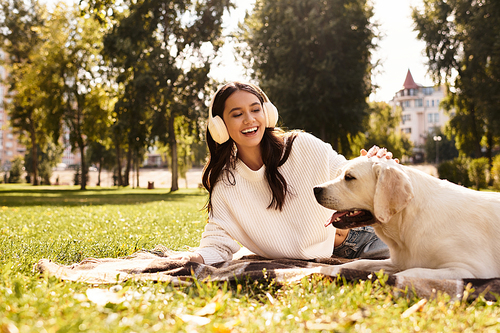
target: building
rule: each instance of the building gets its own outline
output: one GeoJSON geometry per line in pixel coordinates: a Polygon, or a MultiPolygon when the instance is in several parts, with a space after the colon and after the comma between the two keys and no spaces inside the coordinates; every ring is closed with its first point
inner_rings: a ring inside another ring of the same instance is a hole
{"type": "Polygon", "coordinates": [[[415,148],[412,160],[417,163],[423,161],[424,157],[424,151],[423,146],[428,135],[435,133],[437,129],[442,129],[449,119],[449,117],[439,105],[446,93],[444,86],[425,86],[415,83],[410,71],[408,70],[402,89],[397,92],[390,103],[394,108],[401,107],[402,112],[401,116],[402,118],[398,130],[408,135],[415,148]]]}
{"type": "MultiPolygon", "coordinates": [[[[10,120],[5,108],[5,103],[7,96],[7,87],[0,82],[0,163],[1,171],[6,171],[10,170],[11,163],[14,158],[18,156],[24,157],[26,150],[25,146],[19,143],[18,137],[14,133],[12,127],[10,127],[9,120],[10,120]]],[[[6,70],[3,66],[0,66],[0,79],[5,80],[7,75],[6,70]]],[[[4,60],[6,56],[4,52],[0,48],[0,59],[4,60]]]]}

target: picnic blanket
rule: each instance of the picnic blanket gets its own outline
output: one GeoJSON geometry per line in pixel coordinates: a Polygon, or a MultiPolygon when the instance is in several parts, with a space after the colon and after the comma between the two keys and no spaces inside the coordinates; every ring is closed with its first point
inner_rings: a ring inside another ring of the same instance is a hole
{"type": "MultiPolygon", "coordinates": [[[[122,282],[128,280],[147,280],[177,284],[190,284],[193,279],[203,280],[235,282],[249,280],[262,280],[269,281],[273,280],[277,283],[287,283],[298,281],[307,276],[318,275],[322,277],[336,279],[341,278],[347,281],[376,280],[377,276],[372,272],[362,271],[342,268],[338,265],[351,260],[336,257],[311,261],[288,259],[267,259],[254,255],[244,255],[231,261],[208,265],[185,261],[172,260],[167,257],[174,252],[160,246],[151,251],[141,250],[130,256],[121,258],[88,258],[79,263],[71,265],[63,265],[57,264],[47,259],[42,259],[36,264],[36,268],[43,274],[56,277],[63,280],[84,282],[92,284],[110,284],[122,282]]],[[[404,295],[413,294],[422,298],[433,298],[439,293],[446,293],[455,299],[461,299],[465,297],[470,300],[482,295],[488,300],[496,301],[496,295],[500,295],[500,278],[488,279],[440,280],[402,277],[389,274],[386,284],[394,286],[395,292],[404,295]]]]}

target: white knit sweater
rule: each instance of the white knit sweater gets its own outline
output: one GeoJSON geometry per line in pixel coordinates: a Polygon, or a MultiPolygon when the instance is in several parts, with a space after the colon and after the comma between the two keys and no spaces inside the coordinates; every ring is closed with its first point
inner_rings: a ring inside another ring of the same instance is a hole
{"type": "Polygon", "coordinates": [[[324,228],[324,224],[333,212],[318,204],[314,196],[313,187],[333,178],[337,169],[345,162],[345,158],[334,151],[330,145],[307,133],[299,133],[293,144],[288,160],[278,169],[286,180],[290,190],[286,197],[282,211],[268,207],[272,199],[272,193],[265,178],[265,166],[256,171],[251,170],[241,160],[237,160],[234,176],[234,186],[220,178],[212,192],[212,210],[199,247],[195,252],[202,256],[206,265],[232,259],[232,255],[240,249],[238,242],[256,254],[269,258],[284,258],[307,259],[331,257],[333,251],[335,232],[335,227],[324,228]]]}

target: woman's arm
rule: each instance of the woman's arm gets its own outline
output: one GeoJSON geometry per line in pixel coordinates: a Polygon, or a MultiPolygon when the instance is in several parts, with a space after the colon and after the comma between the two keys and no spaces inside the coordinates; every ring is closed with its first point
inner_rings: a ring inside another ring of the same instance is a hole
{"type": "Polygon", "coordinates": [[[195,252],[183,252],[170,256],[169,259],[176,260],[184,260],[208,264],[212,264],[218,262],[227,261],[232,259],[232,255],[240,249],[240,245],[229,236],[225,230],[213,222],[209,222],[206,226],[202,236],[202,240],[200,242],[200,246],[195,252]]]}
{"type": "Polygon", "coordinates": [[[194,252],[203,257],[205,263],[210,264],[218,262],[231,260],[233,254],[240,250],[241,246],[219,225],[211,218],[205,227],[205,231],[203,233],[199,248],[194,252]]]}

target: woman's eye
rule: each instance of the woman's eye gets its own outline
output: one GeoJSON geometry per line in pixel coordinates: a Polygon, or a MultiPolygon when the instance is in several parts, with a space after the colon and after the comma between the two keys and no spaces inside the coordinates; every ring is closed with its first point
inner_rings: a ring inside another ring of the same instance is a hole
{"type": "Polygon", "coordinates": [[[254,108],[253,112],[259,112],[262,110],[259,108],[255,109],[254,108]]]}
{"type": "Polygon", "coordinates": [[[349,174],[345,174],[345,180],[347,181],[351,181],[356,179],[355,177],[349,174]]]}

